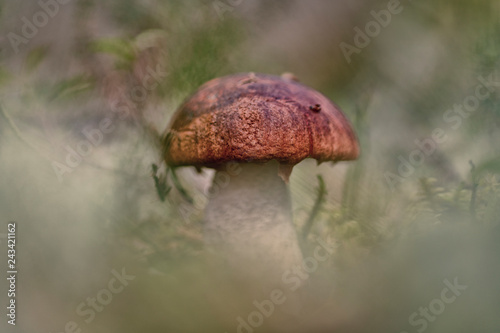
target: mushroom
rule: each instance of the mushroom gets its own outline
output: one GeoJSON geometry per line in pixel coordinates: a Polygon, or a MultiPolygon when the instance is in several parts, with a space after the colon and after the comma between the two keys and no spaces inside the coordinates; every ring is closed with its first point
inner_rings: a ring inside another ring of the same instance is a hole
{"type": "Polygon", "coordinates": [[[291,75],[279,76],[251,73],[241,73],[211,80],[203,85],[181,105],[174,115],[163,139],[164,157],[168,165],[176,167],[183,166],[207,167],[216,169],[215,179],[230,167],[234,169],[229,163],[237,163],[239,173],[234,175],[209,198],[204,217],[204,236],[206,243],[219,250],[236,265],[245,266],[252,270],[258,265],[275,271],[279,277],[294,265],[302,264],[302,257],[292,219],[290,199],[286,183],[294,165],[306,158],[315,158],[319,163],[328,161],[352,160],[357,158],[359,149],[356,137],[348,121],[337,106],[321,93],[299,83],[291,75]]]}

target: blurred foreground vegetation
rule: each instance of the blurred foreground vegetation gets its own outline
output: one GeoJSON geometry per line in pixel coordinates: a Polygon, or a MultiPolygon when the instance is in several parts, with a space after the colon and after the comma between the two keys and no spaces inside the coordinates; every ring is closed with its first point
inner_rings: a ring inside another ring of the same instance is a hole
{"type": "MultiPolygon", "coordinates": [[[[440,296],[444,279],[463,281],[469,288],[424,329],[428,332],[499,332],[500,289],[498,285],[500,241],[500,5],[494,1],[400,1],[404,9],[348,62],[338,45],[343,42],[354,44],[355,30],[374,19],[370,11],[387,9],[388,1],[131,1],[107,1],[103,3],[83,0],[60,5],[56,15],[15,52],[8,33],[21,34],[22,16],[30,18],[41,9],[37,3],[2,2],[2,46],[0,74],[0,210],[3,221],[16,220],[19,224],[20,296],[18,331],[62,332],[66,323],[74,320],[84,332],[224,332],[237,331],[238,320],[255,310],[252,302],[266,297],[245,292],[245,285],[205,266],[201,225],[212,170],[164,169],[154,135],[164,130],[177,106],[201,84],[215,77],[237,72],[293,73],[303,82],[336,101],[351,121],[361,141],[362,157],[354,162],[316,166],[315,161],[305,161],[295,167],[290,181],[295,223],[300,237],[307,230],[302,246],[305,256],[311,256],[319,238],[336,241],[335,254],[307,279],[301,315],[273,315],[255,332],[278,331],[275,325],[306,332],[416,332],[422,325],[410,325],[408,317],[440,296]],[[124,267],[137,278],[88,324],[74,309],[107,285],[112,270],[124,267]],[[102,125],[103,119],[109,119],[112,129],[66,170],[68,149],[75,149],[102,125]],[[489,94],[468,112],[467,103],[482,84],[489,94]],[[154,87],[138,90],[151,70],[155,71],[154,87]],[[435,129],[444,140],[435,142],[435,129]]],[[[2,332],[16,332],[2,321],[2,332]]],[[[6,294],[6,286],[0,285],[0,295],[6,294]]]]}

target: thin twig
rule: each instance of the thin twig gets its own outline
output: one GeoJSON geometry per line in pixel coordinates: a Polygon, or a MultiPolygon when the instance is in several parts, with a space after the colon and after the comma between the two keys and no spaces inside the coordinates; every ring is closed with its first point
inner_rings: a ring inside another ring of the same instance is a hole
{"type": "Polygon", "coordinates": [[[171,171],[172,179],[174,185],[179,192],[185,200],[192,204],[195,202],[185,189],[180,182],[178,178],[174,168],[168,166],[167,173],[169,169],[171,171]]]}
{"type": "Polygon", "coordinates": [[[302,236],[305,241],[313,225],[314,221],[322,206],[324,202],[327,193],[325,184],[323,179],[321,175],[317,175],[318,181],[318,192],[316,200],[308,219],[305,224],[302,231],[302,236]]]}
{"type": "Polygon", "coordinates": [[[0,115],[2,115],[6,120],[8,125],[19,139],[34,151],[41,156],[51,162],[52,162],[52,160],[42,152],[41,152],[39,148],[35,146],[32,142],[25,137],[15,123],[10,116],[5,110],[1,104],[0,105],[0,115]]]}
{"type": "Polygon", "coordinates": [[[476,207],[476,201],[478,182],[477,183],[476,169],[475,165],[471,159],[469,163],[471,167],[471,175],[472,181],[471,196],[469,209],[472,219],[475,220],[476,212],[475,205],[476,207]]]}

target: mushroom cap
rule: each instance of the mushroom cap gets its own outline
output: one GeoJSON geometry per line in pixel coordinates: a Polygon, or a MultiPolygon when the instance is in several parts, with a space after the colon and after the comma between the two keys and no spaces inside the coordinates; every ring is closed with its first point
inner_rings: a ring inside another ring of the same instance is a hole
{"type": "Polygon", "coordinates": [[[214,167],[230,161],[245,162],[263,162],[274,160],[286,165],[293,165],[310,156],[320,162],[329,161],[352,160],[358,157],[359,147],[356,137],[347,119],[335,104],[319,92],[286,77],[252,73],[242,73],[214,79],[204,84],[189,98],[182,104],[173,116],[170,126],[163,138],[164,156],[167,163],[172,166],[185,166],[189,165],[214,167]]]}

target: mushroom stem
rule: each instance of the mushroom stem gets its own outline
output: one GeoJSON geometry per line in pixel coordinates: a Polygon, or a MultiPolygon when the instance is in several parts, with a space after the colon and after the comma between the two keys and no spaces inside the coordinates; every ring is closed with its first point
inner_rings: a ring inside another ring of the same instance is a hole
{"type": "Polygon", "coordinates": [[[264,164],[250,163],[238,163],[238,174],[231,177],[221,185],[221,179],[228,178],[226,173],[221,169],[216,172],[211,192],[213,193],[207,205],[204,224],[205,239],[208,244],[220,252],[233,268],[242,269],[247,274],[260,274],[264,268],[267,277],[273,280],[280,279],[285,271],[302,262],[302,256],[298,243],[296,232],[292,224],[291,204],[287,186],[278,173],[279,165],[275,160],[264,164]]]}

